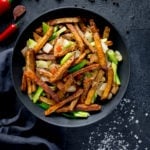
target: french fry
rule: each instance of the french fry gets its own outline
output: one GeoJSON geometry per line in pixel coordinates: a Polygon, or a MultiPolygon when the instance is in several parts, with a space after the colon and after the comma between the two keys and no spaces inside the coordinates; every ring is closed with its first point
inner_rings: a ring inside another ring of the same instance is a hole
{"type": "Polygon", "coordinates": [[[53,75],[50,79],[51,82],[55,82],[59,80],[63,77],[64,73],[68,71],[66,70],[70,67],[74,60],[74,56],[73,56],[68,60],[67,61],[67,62],[60,67],[55,74],[56,75],[53,75]]]}
{"type": "Polygon", "coordinates": [[[85,37],[84,35],[77,24],[75,24],[75,26],[76,30],[84,42],[93,53],[96,51],[95,49],[89,42],[85,37]]]}
{"type": "Polygon", "coordinates": [[[85,99],[85,104],[88,105],[90,105],[91,104],[96,91],[99,83],[101,80],[104,74],[105,73],[101,70],[99,71],[98,72],[96,78],[95,78],[91,88],[88,93],[87,96],[86,101],[85,99]]]}
{"type": "Polygon", "coordinates": [[[41,38],[41,36],[35,32],[33,32],[33,38],[37,43],[41,38]]]}
{"type": "Polygon", "coordinates": [[[70,76],[75,77],[81,74],[92,70],[99,69],[100,68],[99,64],[95,64],[97,63],[93,64],[92,64],[79,70],[80,71],[73,72],[75,73],[70,74],[63,79],[66,80],[67,80],[70,76]]]}
{"type": "Polygon", "coordinates": [[[87,105],[83,104],[77,104],[75,108],[75,110],[82,111],[87,111],[88,112],[93,111],[97,111],[101,110],[102,107],[100,106],[102,105],[94,104],[87,105]]]}
{"type": "Polygon", "coordinates": [[[29,96],[32,92],[32,83],[30,78],[27,78],[27,92],[29,96]]]}
{"type": "Polygon", "coordinates": [[[85,58],[86,54],[85,52],[81,54],[78,58],[78,60],[77,58],[73,64],[74,64],[74,65],[79,63],[85,58]]]}
{"type": "Polygon", "coordinates": [[[52,106],[43,113],[47,116],[51,114],[57,110],[58,109],[62,107],[66,104],[72,101],[77,98],[82,94],[83,90],[84,89],[78,89],[74,94],[63,100],[59,102],[52,106]]]}
{"type": "Polygon", "coordinates": [[[35,31],[37,34],[42,35],[43,33],[42,27],[41,26],[37,28],[36,27],[35,31]]]}
{"type": "Polygon", "coordinates": [[[103,33],[103,34],[102,38],[106,38],[107,40],[109,37],[110,31],[110,27],[106,26],[105,27],[103,33]]]}
{"type": "Polygon", "coordinates": [[[113,75],[113,70],[110,66],[107,71],[107,80],[106,89],[105,87],[103,94],[102,92],[101,100],[103,100],[107,99],[112,87],[113,81],[113,77],[114,73],[113,75]]]}
{"type": "Polygon", "coordinates": [[[73,34],[77,43],[78,43],[79,49],[82,53],[84,49],[84,44],[81,38],[75,28],[76,27],[71,24],[66,24],[66,25],[73,34]]]}
{"type": "Polygon", "coordinates": [[[49,25],[63,24],[62,23],[64,24],[65,23],[76,23],[80,21],[80,18],[78,17],[65,17],[67,18],[62,18],[54,19],[49,21],[49,25]]]}
{"type": "Polygon", "coordinates": [[[53,32],[53,28],[51,25],[50,27],[46,33],[45,33],[43,37],[39,39],[37,43],[34,47],[33,50],[34,48],[35,53],[38,53],[48,40],[51,36],[53,32]]]}
{"type": "Polygon", "coordinates": [[[26,65],[25,69],[28,70],[32,70],[34,73],[35,69],[35,59],[34,52],[31,48],[30,50],[27,50],[26,55],[26,65]]]}
{"type": "Polygon", "coordinates": [[[24,93],[27,89],[27,80],[24,74],[24,72],[23,72],[21,85],[21,91],[24,91],[24,93]]]}
{"type": "Polygon", "coordinates": [[[118,91],[119,89],[119,85],[118,85],[114,83],[113,83],[111,91],[111,92],[114,96],[118,91]]]}
{"type": "Polygon", "coordinates": [[[51,89],[46,83],[41,80],[40,79],[33,71],[25,71],[25,75],[26,77],[31,79],[33,81],[38,85],[42,87],[44,90],[51,98],[57,102],[59,101],[59,98],[58,97],[51,89]]]}
{"type": "Polygon", "coordinates": [[[65,106],[56,110],[56,113],[61,113],[70,112],[69,106],[65,106]]]}
{"type": "Polygon", "coordinates": [[[75,107],[78,102],[79,98],[78,98],[74,100],[70,103],[69,108],[70,111],[73,111],[75,107]]]}
{"type": "Polygon", "coordinates": [[[39,101],[43,102],[50,105],[54,105],[56,102],[53,100],[43,96],[40,96],[39,101]]]}
{"type": "Polygon", "coordinates": [[[103,51],[102,46],[100,41],[101,41],[99,34],[97,33],[98,32],[94,33],[94,36],[95,46],[97,50],[97,54],[99,58],[99,62],[102,68],[105,70],[107,69],[107,64],[105,55],[103,51]]]}
{"type": "Polygon", "coordinates": [[[33,82],[35,81],[31,81],[31,86],[32,92],[35,92],[37,88],[35,83],[33,82]]]}
{"type": "Polygon", "coordinates": [[[36,54],[36,59],[41,60],[49,60],[54,61],[55,60],[55,56],[51,54],[38,54],[37,56],[36,54]]]}
{"type": "Polygon", "coordinates": [[[60,91],[64,91],[64,83],[60,81],[56,82],[57,89],[58,88],[60,91]]]}
{"type": "Polygon", "coordinates": [[[105,42],[107,46],[112,46],[113,44],[113,42],[111,41],[107,41],[105,42]]]}
{"type": "Polygon", "coordinates": [[[59,90],[57,94],[58,94],[60,99],[64,97],[64,95],[67,91],[69,87],[70,87],[73,82],[74,81],[72,77],[69,77],[71,78],[67,78],[69,79],[64,83],[60,81],[57,82],[56,85],[59,90]]]}
{"type": "Polygon", "coordinates": [[[94,81],[88,78],[85,78],[83,82],[83,92],[80,98],[80,103],[84,103],[88,92],[90,88],[91,84],[92,86],[92,81],[94,81]]]}
{"type": "MultiPolygon", "coordinates": [[[[25,70],[30,71],[28,70],[32,70],[34,73],[35,69],[35,59],[34,52],[31,48],[30,50],[27,50],[25,58],[26,58],[26,65],[25,70]]],[[[28,94],[30,94],[36,90],[36,86],[34,82],[32,82],[28,77],[27,80],[27,88],[28,94]]]]}
{"type": "Polygon", "coordinates": [[[68,105],[58,109],[58,110],[55,111],[58,113],[63,113],[61,112],[65,113],[63,112],[69,112],[73,111],[73,110],[76,105],[78,101],[78,98],[74,100],[69,104],[71,105],[68,105]]]}
{"type": "Polygon", "coordinates": [[[107,63],[105,55],[102,48],[101,41],[100,43],[101,40],[98,30],[95,23],[93,19],[90,19],[91,30],[92,30],[95,43],[95,46],[97,50],[97,54],[99,58],[99,62],[101,66],[104,70],[107,70],[107,63]]]}
{"type": "Polygon", "coordinates": [[[86,26],[82,20],[79,22],[79,25],[81,29],[81,31],[86,32],[87,27],[86,26]]]}
{"type": "Polygon", "coordinates": [[[52,76],[52,74],[48,71],[46,69],[40,68],[36,68],[36,70],[40,76],[41,75],[47,77],[49,80],[50,83],[50,79],[52,76]]]}
{"type": "Polygon", "coordinates": [[[68,80],[65,82],[64,87],[64,92],[66,92],[70,86],[71,86],[74,81],[73,77],[71,75],[69,79],[68,77],[68,80]]]}

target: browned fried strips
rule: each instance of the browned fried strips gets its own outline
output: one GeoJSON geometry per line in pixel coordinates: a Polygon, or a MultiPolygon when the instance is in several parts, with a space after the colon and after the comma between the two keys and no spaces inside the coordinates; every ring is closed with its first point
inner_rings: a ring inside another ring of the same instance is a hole
{"type": "Polygon", "coordinates": [[[92,52],[93,52],[97,51],[95,49],[89,42],[85,37],[83,33],[80,29],[78,25],[76,23],[75,27],[78,33],[84,42],[92,52]]]}
{"type": "Polygon", "coordinates": [[[113,79],[113,71],[111,67],[109,67],[107,71],[107,81],[106,88],[105,88],[103,93],[101,97],[101,100],[103,100],[107,99],[110,91],[112,87],[113,79]]]}
{"type": "Polygon", "coordinates": [[[99,67],[99,64],[95,64],[97,63],[93,64],[92,64],[88,66],[81,69],[80,70],[68,75],[69,76],[65,77],[65,80],[69,78],[70,76],[74,77],[81,74],[92,70],[99,69],[100,65],[99,67]]]}
{"type": "Polygon", "coordinates": [[[76,105],[78,101],[78,98],[72,101],[71,102],[69,106],[65,106],[55,111],[58,113],[67,112],[71,112],[74,108],[76,105]]]}
{"type": "Polygon", "coordinates": [[[97,75],[92,84],[92,86],[87,95],[85,102],[86,105],[91,105],[89,104],[94,103],[92,101],[94,96],[99,83],[101,80],[104,74],[105,73],[101,70],[99,71],[98,71],[97,75]]]}
{"type": "Polygon", "coordinates": [[[77,104],[75,110],[82,111],[87,111],[88,112],[93,111],[97,111],[101,110],[101,105],[97,104],[86,105],[84,104],[77,104]]]}
{"type": "Polygon", "coordinates": [[[39,52],[40,50],[45,44],[51,36],[53,32],[53,28],[51,25],[50,27],[46,33],[45,32],[44,36],[39,39],[37,43],[34,47],[33,50],[34,48],[35,53],[39,52]]]}
{"type": "Polygon", "coordinates": [[[43,60],[55,60],[55,59],[54,55],[50,54],[38,54],[37,56],[36,54],[36,59],[43,60]]]}
{"type": "Polygon", "coordinates": [[[80,21],[80,18],[78,17],[68,17],[66,18],[61,18],[50,20],[49,23],[51,25],[53,25],[65,23],[76,23],[80,21]]]}
{"type": "Polygon", "coordinates": [[[81,52],[84,50],[84,44],[81,38],[75,28],[72,24],[66,24],[66,25],[73,34],[78,44],[79,48],[81,52]]]}
{"type": "Polygon", "coordinates": [[[46,116],[51,114],[57,110],[58,109],[62,107],[66,104],[72,101],[77,98],[82,94],[83,90],[84,89],[81,89],[77,90],[74,94],[63,100],[50,107],[50,108],[46,110],[44,114],[46,115],[46,116]]]}
{"type": "Polygon", "coordinates": [[[53,75],[50,79],[51,82],[54,82],[61,79],[62,78],[64,74],[71,65],[72,64],[74,60],[74,56],[72,56],[68,61],[59,68],[55,74],[56,75],[53,75]]]}
{"type": "Polygon", "coordinates": [[[99,58],[99,62],[102,68],[105,70],[107,69],[107,63],[105,55],[102,48],[101,41],[100,43],[101,40],[98,30],[95,23],[93,19],[90,20],[91,30],[92,30],[95,43],[96,51],[97,49],[97,54],[99,58]]]}
{"type": "Polygon", "coordinates": [[[21,85],[21,91],[24,91],[25,92],[27,88],[27,80],[24,74],[24,72],[23,72],[21,85]]]}
{"type": "Polygon", "coordinates": [[[107,26],[105,26],[103,33],[103,38],[107,38],[108,39],[109,38],[110,28],[107,26]]]}
{"type": "Polygon", "coordinates": [[[43,96],[40,96],[39,101],[43,102],[50,105],[54,105],[56,102],[53,100],[43,96]]]}
{"type": "Polygon", "coordinates": [[[44,90],[51,98],[57,102],[59,101],[59,98],[58,97],[51,89],[45,82],[41,81],[39,77],[32,71],[25,71],[25,75],[28,79],[29,78],[34,81],[37,85],[41,86],[44,90]]]}

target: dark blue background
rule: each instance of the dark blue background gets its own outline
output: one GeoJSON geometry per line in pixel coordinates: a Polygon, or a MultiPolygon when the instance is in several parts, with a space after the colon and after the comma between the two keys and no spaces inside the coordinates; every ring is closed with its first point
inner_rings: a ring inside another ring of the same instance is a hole
{"type": "MultiPolygon", "coordinates": [[[[6,41],[0,44],[0,72],[0,98],[1,102],[0,107],[0,145],[5,146],[5,149],[55,149],[51,148],[53,142],[62,149],[67,150],[78,150],[76,149],[85,150],[150,150],[150,66],[149,68],[150,60],[150,1],[148,0],[69,0],[22,0],[14,2],[13,7],[18,4],[22,4],[26,7],[27,11],[25,15],[20,19],[23,21],[17,33],[6,41]],[[11,50],[5,50],[14,46],[17,36],[26,26],[29,23],[40,14],[46,11],[56,8],[65,6],[70,6],[86,8],[93,10],[111,22],[118,30],[122,36],[126,44],[129,54],[131,62],[131,73],[129,85],[125,95],[118,107],[106,118],[93,125],[84,128],[68,129],[55,128],[37,119],[28,112],[17,99],[15,93],[11,84],[9,60],[11,56],[11,50]]],[[[10,12],[0,17],[0,31],[2,31],[6,26],[9,23],[13,20],[11,9],[10,12]]]]}

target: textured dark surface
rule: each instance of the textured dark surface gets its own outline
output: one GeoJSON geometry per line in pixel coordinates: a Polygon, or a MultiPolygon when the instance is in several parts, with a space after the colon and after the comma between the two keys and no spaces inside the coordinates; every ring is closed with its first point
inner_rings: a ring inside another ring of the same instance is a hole
{"type": "MultiPolygon", "coordinates": [[[[51,127],[45,123],[38,120],[28,112],[27,113],[28,117],[20,113],[20,121],[13,123],[13,126],[20,126],[25,129],[19,133],[11,132],[10,128],[8,134],[12,134],[17,136],[26,137],[36,136],[41,138],[41,141],[45,140],[54,142],[60,146],[63,150],[78,150],[76,149],[85,150],[127,150],[133,149],[146,150],[150,149],[150,78],[149,80],[150,71],[149,67],[150,61],[150,52],[149,48],[150,38],[150,0],[125,0],[127,1],[119,0],[80,0],[53,0],[49,1],[43,0],[21,0],[16,2],[16,4],[23,4],[27,8],[27,12],[21,20],[23,21],[20,27],[19,32],[5,42],[0,44],[0,51],[4,51],[8,48],[13,47],[17,37],[17,34],[23,30],[29,22],[30,22],[39,15],[44,12],[51,9],[66,6],[70,6],[88,8],[95,11],[108,20],[116,27],[124,39],[130,56],[131,64],[131,75],[129,85],[125,95],[118,107],[106,118],[95,124],[84,128],[72,129],[60,129],[53,127],[51,127]],[[32,127],[27,125],[32,122],[32,127]]],[[[10,108],[8,112],[1,106],[2,118],[3,119],[12,117],[18,113],[17,108],[12,108],[9,106],[10,108]]],[[[7,24],[13,20],[8,14],[0,18],[0,31],[2,31],[7,24]]],[[[4,84],[3,88],[0,98],[1,100],[5,95],[5,101],[11,97],[7,95],[7,88],[2,81],[0,85],[4,84]]],[[[1,133],[7,133],[5,128],[0,124],[1,133]]],[[[25,108],[20,103],[16,106],[22,107],[21,112],[26,112],[25,108]]],[[[14,100],[14,102],[10,101],[13,106],[19,101],[14,100]]],[[[12,123],[8,123],[7,128],[12,127],[12,123]]],[[[15,97],[15,93],[11,91],[11,96],[15,97]]],[[[7,122],[3,122],[4,125],[7,122]]],[[[34,150],[34,143],[33,148],[34,150]]]]}

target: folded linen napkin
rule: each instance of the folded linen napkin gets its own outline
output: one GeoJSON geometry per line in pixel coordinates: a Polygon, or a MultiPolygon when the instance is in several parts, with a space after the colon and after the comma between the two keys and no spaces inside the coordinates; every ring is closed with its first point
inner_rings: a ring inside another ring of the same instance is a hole
{"type": "MultiPolygon", "coordinates": [[[[0,146],[8,150],[35,150],[58,150],[60,149],[54,141],[50,141],[50,139],[44,137],[44,133],[41,135],[40,133],[38,136],[39,131],[35,131],[40,129],[39,128],[41,127],[36,127],[37,120],[18,100],[12,84],[11,78],[10,67],[11,61],[12,49],[9,49],[2,52],[0,52],[0,146]]],[[[43,130],[42,128],[43,132],[47,132],[43,130]]]]}

